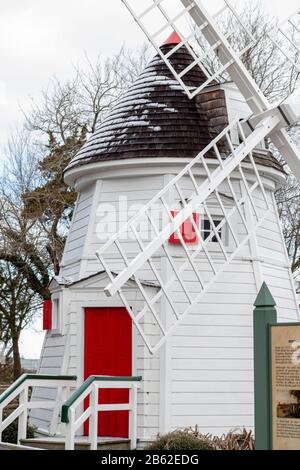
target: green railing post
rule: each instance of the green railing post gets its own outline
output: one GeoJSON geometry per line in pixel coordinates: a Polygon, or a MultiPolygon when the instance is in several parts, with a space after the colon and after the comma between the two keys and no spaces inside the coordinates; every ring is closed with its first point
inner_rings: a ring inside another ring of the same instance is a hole
{"type": "Polygon", "coordinates": [[[271,450],[271,406],[270,401],[271,393],[270,389],[271,385],[269,335],[269,325],[277,322],[276,302],[266,284],[264,282],[255,302],[254,317],[254,358],[255,404],[255,434],[256,450],[271,450]]]}

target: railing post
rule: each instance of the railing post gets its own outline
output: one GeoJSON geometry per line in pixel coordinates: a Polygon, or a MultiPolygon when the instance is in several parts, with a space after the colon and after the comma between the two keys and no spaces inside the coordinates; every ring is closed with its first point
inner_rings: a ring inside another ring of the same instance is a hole
{"type": "Polygon", "coordinates": [[[68,386],[67,386],[62,389],[61,400],[60,404],[59,402],[59,407],[57,419],[57,424],[54,436],[57,432],[60,432],[60,430],[63,435],[66,433],[66,428],[65,424],[61,423],[61,409],[62,405],[68,398],[70,394],[71,388],[68,386]]]}
{"type": "Polygon", "coordinates": [[[130,446],[131,450],[135,450],[137,446],[137,389],[138,387],[134,384],[133,384],[130,389],[129,393],[130,399],[129,404],[130,402],[129,421],[129,432],[130,446]]]}
{"type": "Polygon", "coordinates": [[[256,450],[271,450],[271,419],[270,396],[270,384],[271,380],[270,373],[270,357],[269,334],[269,325],[277,323],[277,313],[275,308],[276,303],[269,290],[265,282],[264,283],[255,302],[254,317],[254,365],[255,411],[255,436],[256,450]]]}
{"type": "Polygon", "coordinates": [[[98,387],[96,383],[94,382],[90,396],[90,400],[91,414],[89,422],[89,431],[90,449],[93,450],[97,450],[98,438],[98,401],[99,403],[98,396],[98,387]]]}
{"type": "Polygon", "coordinates": [[[28,387],[26,383],[25,381],[24,388],[20,393],[19,398],[19,406],[22,407],[22,411],[18,419],[18,444],[20,444],[20,441],[26,439],[27,435],[27,431],[28,409],[28,387]]]}
{"type": "Polygon", "coordinates": [[[49,432],[51,436],[55,435],[57,430],[59,414],[60,413],[61,403],[63,403],[64,402],[63,397],[63,387],[59,386],[58,386],[57,390],[56,401],[56,405],[54,409],[53,410],[50,427],[49,432]]]}
{"type": "Polygon", "coordinates": [[[75,431],[74,427],[75,425],[75,410],[71,408],[69,410],[69,421],[66,425],[66,433],[65,450],[75,450],[75,431]]]}

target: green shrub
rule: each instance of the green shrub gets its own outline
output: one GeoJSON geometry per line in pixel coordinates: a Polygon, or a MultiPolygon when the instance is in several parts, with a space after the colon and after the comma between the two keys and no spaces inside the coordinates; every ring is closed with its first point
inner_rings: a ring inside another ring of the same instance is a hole
{"type": "MultiPolygon", "coordinates": [[[[5,429],[2,434],[2,442],[14,444],[17,444],[18,430],[18,420],[15,420],[12,424],[5,429]]],[[[28,425],[27,428],[27,438],[34,438],[35,436],[35,431],[33,427],[28,425]]]]}
{"type": "Polygon", "coordinates": [[[182,431],[177,431],[158,437],[156,441],[151,444],[146,450],[152,451],[167,450],[174,451],[178,451],[199,450],[197,451],[206,450],[215,450],[213,444],[200,439],[190,434],[186,433],[182,431]]]}

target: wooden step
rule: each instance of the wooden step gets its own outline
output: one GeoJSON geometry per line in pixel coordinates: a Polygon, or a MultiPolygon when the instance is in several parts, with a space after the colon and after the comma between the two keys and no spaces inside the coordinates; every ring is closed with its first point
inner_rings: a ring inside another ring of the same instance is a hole
{"type": "MultiPolygon", "coordinates": [[[[21,444],[26,446],[33,447],[40,449],[51,450],[64,450],[65,446],[63,438],[57,437],[43,437],[39,438],[27,439],[21,441],[21,444]]],[[[130,450],[130,443],[129,439],[119,438],[111,438],[98,438],[98,450],[130,450]]],[[[90,450],[90,446],[88,442],[87,437],[76,437],[75,448],[77,450],[90,450]]]]}
{"type": "Polygon", "coordinates": [[[0,442],[0,450],[15,451],[30,451],[35,450],[33,451],[43,450],[38,448],[21,445],[17,445],[6,443],[4,443],[0,442]]]}

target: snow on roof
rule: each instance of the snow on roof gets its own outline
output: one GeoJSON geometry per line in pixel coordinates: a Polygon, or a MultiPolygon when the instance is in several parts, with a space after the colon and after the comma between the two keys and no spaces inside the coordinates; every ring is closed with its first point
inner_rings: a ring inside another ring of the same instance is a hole
{"type": "MultiPolygon", "coordinates": [[[[175,79],[169,69],[159,55],[156,55],[137,80],[119,100],[116,105],[99,126],[97,130],[74,158],[66,170],[98,161],[114,159],[153,157],[175,157],[192,158],[196,156],[200,150],[208,144],[211,140],[205,129],[201,127],[201,118],[195,100],[190,100],[175,79]]],[[[193,60],[187,49],[183,46],[172,55],[172,63],[178,73],[189,65],[193,60]]],[[[194,87],[203,82],[205,78],[200,68],[194,68],[186,75],[189,86],[194,87]]],[[[174,34],[163,47],[164,52],[169,51],[176,38],[174,34]]]]}
{"type": "MultiPolygon", "coordinates": [[[[161,57],[158,53],[135,82],[119,100],[113,109],[105,118],[96,131],[69,164],[66,171],[100,161],[140,158],[193,158],[217,136],[228,124],[228,115],[224,90],[208,88],[206,92],[191,100],[187,96],[161,57]]],[[[170,58],[173,68],[179,73],[192,63],[193,59],[186,47],[182,45],[170,58]]],[[[192,88],[197,87],[207,79],[199,67],[193,67],[185,76],[185,84],[192,88]]],[[[259,156],[259,164],[273,167],[281,171],[279,165],[271,155],[259,156]]],[[[179,37],[172,35],[161,48],[165,54],[172,49],[179,37]]]]}

